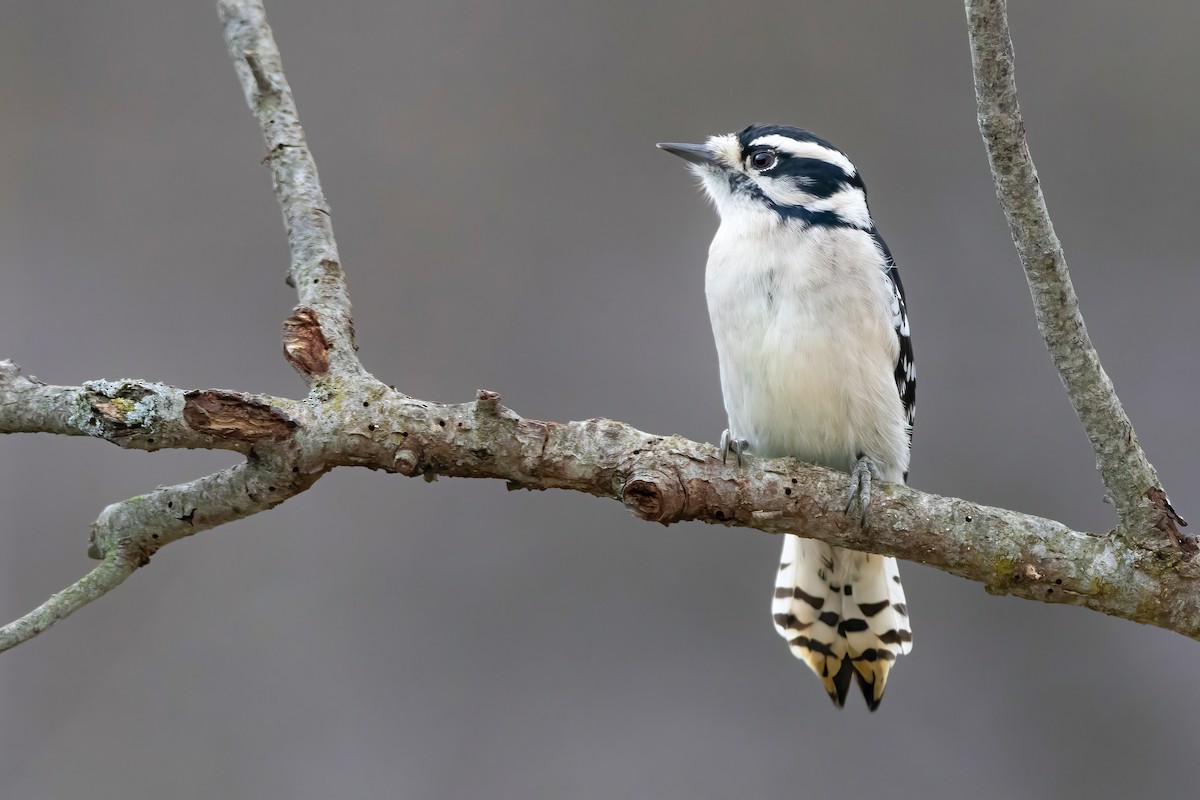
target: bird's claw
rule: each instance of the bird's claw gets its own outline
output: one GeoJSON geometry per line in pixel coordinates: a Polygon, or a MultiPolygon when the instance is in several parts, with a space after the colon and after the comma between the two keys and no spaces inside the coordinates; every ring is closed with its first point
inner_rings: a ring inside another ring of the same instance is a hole
{"type": "Polygon", "coordinates": [[[867,520],[871,496],[872,481],[881,479],[879,469],[873,460],[866,456],[860,455],[852,470],[847,502],[844,513],[849,516],[853,508],[857,505],[860,526],[865,527],[867,520]]]}
{"type": "Polygon", "coordinates": [[[734,452],[736,459],[736,463],[739,467],[743,464],[742,457],[743,453],[748,450],[749,444],[747,440],[733,437],[729,429],[725,429],[721,436],[719,448],[722,455],[722,464],[727,463],[727,457],[730,452],[734,452]]]}

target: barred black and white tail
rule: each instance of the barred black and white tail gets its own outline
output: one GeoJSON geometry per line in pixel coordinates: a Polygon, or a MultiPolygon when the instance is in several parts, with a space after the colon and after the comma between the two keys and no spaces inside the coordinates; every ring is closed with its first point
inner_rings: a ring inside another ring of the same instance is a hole
{"type": "Polygon", "coordinates": [[[839,708],[844,705],[852,677],[856,678],[870,709],[875,710],[882,699],[889,671],[896,658],[911,651],[912,637],[904,593],[894,558],[862,553],[787,534],[784,543],[772,608],[776,629],[786,639],[794,655],[804,660],[822,681],[827,692],[839,708]]]}

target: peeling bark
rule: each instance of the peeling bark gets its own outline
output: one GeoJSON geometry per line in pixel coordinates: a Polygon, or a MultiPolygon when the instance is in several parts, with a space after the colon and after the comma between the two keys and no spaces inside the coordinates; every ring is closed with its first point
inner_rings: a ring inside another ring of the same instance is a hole
{"type": "Polygon", "coordinates": [[[223,439],[233,439],[251,443],[266,439],[278,441],[288,438],[298,424],[278,409],[236,393],[228,392],[194,390],[184,393],[183,419],[185,423],[195,431],[223,439]]]}
{"type": "Polygon", "coordinates": [[[318,315],[313,309],[305,307],[297,307],[283,325],[284,354],[289,363],[301,374],[310,377],[322,376],[329,371],[328,346],[320,326],[318,315]]]}

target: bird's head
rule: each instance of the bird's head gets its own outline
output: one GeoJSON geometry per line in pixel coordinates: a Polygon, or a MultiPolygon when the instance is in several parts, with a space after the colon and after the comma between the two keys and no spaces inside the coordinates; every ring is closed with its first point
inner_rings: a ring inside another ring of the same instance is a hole
{"type": "Polygon", "coordinates": [[[873,226],[867,205],[865,187],[856,168],[842,152],[826,141],[804,130],[790,126],[754,124],[737,133],[712,136],[703,144],[659,143],[657,147],[687,160],[723,219],[739,218],[746,215],[768,215],[779,222],[807,226],[844,227],[868,230],[873,226]]]}

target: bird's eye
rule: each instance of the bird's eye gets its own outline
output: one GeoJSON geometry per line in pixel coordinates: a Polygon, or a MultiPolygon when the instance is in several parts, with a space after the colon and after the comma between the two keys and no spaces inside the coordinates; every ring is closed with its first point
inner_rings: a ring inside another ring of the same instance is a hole
{"type": "Polygon", "coordinates": [[[777,155],[773,150],[763,149],[755,152],[749,157],[750,166],[757,170],[766,170],[772,168],[776,164],[778,159],[777,155]]]}

